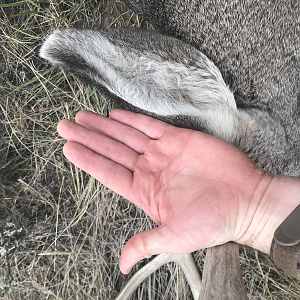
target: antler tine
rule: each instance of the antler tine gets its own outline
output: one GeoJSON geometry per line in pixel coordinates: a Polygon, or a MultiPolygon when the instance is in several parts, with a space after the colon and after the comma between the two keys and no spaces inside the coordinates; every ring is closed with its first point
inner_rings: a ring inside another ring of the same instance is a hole
{"type": "Polygon", "coordinates": [[[117,300],[127,300],[133,293],[137,288],[148,276],[154,272],[159,268],[165,264],[169,262],[173,262],[177,263],[184,273],[186,277],[187,281],[190,286],[194,299],[194,300],[198,300],[202,284],[201,282],[201,278],[193,258],[191,254],[180,254],[168,253],[164,253],[157,256],[135,274],[129,281],[120,293],[116,299],[117,300]]]}
{"type": "Polygon", "coordinates": [[[180,267],[182,270],[191,289],[193,296],[194,300],[198,300],[202,286],[202,281],[198,270],[193,257],[191,254],[173,254],[173,261],[177,263],[180,267]]]}

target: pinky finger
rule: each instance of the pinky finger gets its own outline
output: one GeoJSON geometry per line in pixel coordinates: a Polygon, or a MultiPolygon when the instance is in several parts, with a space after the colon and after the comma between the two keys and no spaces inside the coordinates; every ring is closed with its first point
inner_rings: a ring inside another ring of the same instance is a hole
{"type": "Polygon", "coordinates": [[[68,160],[81,169],[89,174],[94,177],[110,189],[114,191],[128,199],[132,198],[131,197],[132,191],[131,191],[133,176],[131,171],[120,165],[94,152],[88,148],[78,143],[71,141],[69,141],[64,145],[63,150],[64,154],[68,160]]]}

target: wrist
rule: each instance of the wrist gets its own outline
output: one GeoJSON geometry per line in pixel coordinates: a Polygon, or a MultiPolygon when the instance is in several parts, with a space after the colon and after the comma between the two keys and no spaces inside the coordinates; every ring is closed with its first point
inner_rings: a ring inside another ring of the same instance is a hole
{"type": "Polygon", "coordinates": [[[291,177],[273,176],[265,174],[261,179],[256,188],[251,200],[251,207],[248,208],[246,221],[247,227],[242,236],[238,241],[240,243],[252,247],[265,253],[269,254],[274,233],[281,224],[292,212],[300,203],[300,180],[291,177]]]}

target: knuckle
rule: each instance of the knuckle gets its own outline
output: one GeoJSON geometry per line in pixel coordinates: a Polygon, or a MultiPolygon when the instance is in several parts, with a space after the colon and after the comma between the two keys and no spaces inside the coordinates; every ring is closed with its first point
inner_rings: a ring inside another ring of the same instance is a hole
{"type": "Polygon", "coordinates": [[[143,233],[140,233],[140,237],[137,239],[135,241],[134,249],[136,249],[136,253],[137,252],[144,258],[149,257],[152,255],[151,252],[151,246],[148,240],[143,233]]]}

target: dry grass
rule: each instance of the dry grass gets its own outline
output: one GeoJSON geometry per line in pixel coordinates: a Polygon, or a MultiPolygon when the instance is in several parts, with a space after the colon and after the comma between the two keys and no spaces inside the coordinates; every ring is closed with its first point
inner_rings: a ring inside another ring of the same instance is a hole
{"type": "MultiPolygon", "coordinates": [[[[148,26],[117,0],[81,1],[50,1],[27,0],[23,1],[2,1],[0,5],[0,207],[0,299],[113,299],[128,278],[120,274],[118,267],[119,252],[125,241],[137,231],[148,228],[153,225],[145,215],[127,202],[69,164],[62,155],[61,150],[63,142],[56,134],[56,123],[63,118],[72,118],[79,109],[89,109],[105,115],[110,108],[109,102],[92,87],[81,84],[78,80],[62,71],[54,70],[38,57],[38,50],[45,36],[58,27],[98,28],[120,26],[148,26]]],[[[256,253],[243,251],[241,256],[246,284],[251,299],[300,299],[300,285],[287,279],[284,275],[275,269],[268,258],[258,257],[256,253]]],[[[147,280],[136,293],[133,299],[191,299],[191,294],[180,271],[174,265],[168,265],[147,280]]],[[[201,269],[204,252],[197,252],[195,256],[201,269]]]]}

